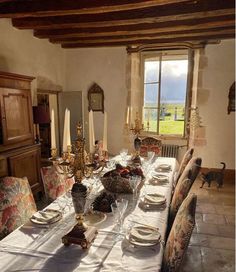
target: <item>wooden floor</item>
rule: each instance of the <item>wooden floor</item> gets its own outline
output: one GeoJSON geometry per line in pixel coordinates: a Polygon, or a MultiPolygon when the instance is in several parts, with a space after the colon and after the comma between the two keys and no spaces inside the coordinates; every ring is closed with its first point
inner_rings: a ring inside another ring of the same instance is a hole
{"type": "Polygon", "coordinates": [[[189,247],[182,267],[181,272],[231,272],[235,272],[235,189],[234,182],[224,184],[223,188],[219,189],[216,188],[216,184],[212,184],[210,188],[206,187],[200,188],[201,183],[199,179],[197,179],[192,187],[191,192],[196,193],[198,197],[196,219],[196,226],[192,235],[189,247]]]}

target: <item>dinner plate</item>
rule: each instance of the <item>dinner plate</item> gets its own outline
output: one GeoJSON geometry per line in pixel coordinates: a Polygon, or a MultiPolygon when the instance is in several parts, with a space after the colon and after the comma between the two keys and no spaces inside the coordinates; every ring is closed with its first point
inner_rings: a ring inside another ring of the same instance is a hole
{"type": "Polygon", "coordinates": [[[60,211],[52,209],[44,209],[46,210],[36,212],[30,219],[33,223],[41,225],[46,225],[55,223],[62,219],[62,213],[60,211]]]}
{"type": "Polygon", "coordinates": [[[167,164],[160,164],[157,168],[157,170],[167,171],[171,170],[171,165],[167,164]]]}
{"type": "Polygon", "coordinates": [[[159,243],[161,238],[161,237],[160,233],[152,228],[147,227],[143,226],[136,226],[131,229],[130,234],[129,232],[126,236],[126,239],[132,244],[136,246],[143,247],[148,247],[153,246],[159,243]]]}
{"type": "Polygon", "coordinates": [[[144,196],[144,199],[143,199],[146,204],[157,205],[161,205],[165,203],[166,201],[166,199],[164,195],[158,194],[146,194],[148,195],[144,196]]]}
{"type": "Polygon", "coordinates": [[[161,183],[165,183],[169,181],[169,180],[168,176],[159,174],[154,174],[156,175],[153,175],[149,182],[151,184],[156,185],[161,183]]]}
{"type": "Polygon", "coordinates": [[[86,225],[90,225],[92,226],[97,225],[101,223],[106,220],[107,216],[105,213],[98,211],[93,211],[86,213],[84,216],[84,222],[86,225]]]}

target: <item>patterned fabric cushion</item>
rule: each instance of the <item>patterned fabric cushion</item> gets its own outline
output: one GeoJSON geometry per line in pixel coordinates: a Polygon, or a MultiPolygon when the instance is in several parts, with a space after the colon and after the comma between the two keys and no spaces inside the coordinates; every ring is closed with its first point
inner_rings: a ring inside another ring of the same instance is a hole
{"type": "Polygon", "coordinates": [[[4,237],[15,229],[23,224],[28,221],[32,214],[36,212],[36,205],[28,182],[27,178],[5,177],[0,182],[0,239],[4,237]]]}
{"type": "Polygon", "coordinates": [[[62,195],[71,189],[73,184],[74,184],[74,178],[66,178],[66,176],[57,172],[55,166],[48,166],[46,167],[42,167],[41,170],[41,174],[44,186],[45,193],[47,198],[51,201],[62,195]]]}
{"type": "Polygon", "coordinates": [[[195,225],[195,214],[197,198],[196,194],[190,194],[183,202],[177,214],[167,241],[164,253],[162,268],[162,272],[176,272],[180,271],[181,264],[185,253],[188,246],[191,235],[195,225]]]}
{"type": "Polygon", "coordinates": [[[180,164],[180,166],[176,176],[176,180],[174,186],[175,187],[179,179],[188,163],[191,159],[193,155],[194,150],[195,149],[192,148],[188,149],[184,155],[184,156],[180,164]]]}
{"type": "Polygon", "coordinates": [[[147,157],[149,151],[151,151],[155,152],[156,155],[159,155],[161,152],[161,148],[162,144],[160,139],[157,139],[153,137],[147,137],[142,139],[142,142],[140,150],[140,155],[144,157],[147,157]]]}
{"type": "Polygon", "coordinates": [[[169,231],[173,222],[177,212],[184,199],[185,199],[189,192],[193,183],[198,175],[201,168],[201,158],[199,158],[193,157],[189,162],[182,174],[175,188],[171,203],[169,215],[168,227],[169,231]]]}

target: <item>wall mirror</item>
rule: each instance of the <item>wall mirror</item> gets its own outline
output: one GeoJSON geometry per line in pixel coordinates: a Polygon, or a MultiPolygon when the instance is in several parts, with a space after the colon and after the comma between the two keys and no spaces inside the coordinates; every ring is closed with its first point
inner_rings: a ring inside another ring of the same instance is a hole
{"type": "Polygon", "coordinates": [[[104,114],[104,94],[103,90],[98,84],[94,83],[88,91],[88,110],[98,111],[102,111],[104,114]]]}

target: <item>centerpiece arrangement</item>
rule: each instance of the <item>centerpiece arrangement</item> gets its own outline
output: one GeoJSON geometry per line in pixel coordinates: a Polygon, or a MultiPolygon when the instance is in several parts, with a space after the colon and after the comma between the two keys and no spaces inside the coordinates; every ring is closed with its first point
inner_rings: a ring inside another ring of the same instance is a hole
{"type": "Polygon", "coordinates": [[[105,189],[111,192],[116,193],[133,193],[132,184],[131,186],[130,179],[133,177],[139,177],[143,180],[144,176],[141,168],[137,166],[123,166],[119,164],[116,164],[116,168],[104,174],[102,178],[101,177],[101,181],[105,189]]]}

